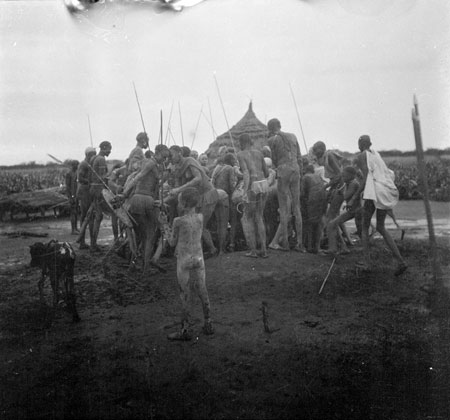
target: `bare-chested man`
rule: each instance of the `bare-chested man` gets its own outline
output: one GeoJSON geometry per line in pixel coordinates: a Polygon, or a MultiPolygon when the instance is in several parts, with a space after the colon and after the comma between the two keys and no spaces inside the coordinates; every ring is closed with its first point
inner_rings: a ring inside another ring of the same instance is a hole
{"type": "Polygon", "coordinates": [[[104,201],[102,191],[106,186],[108,181],[107,177],[108,171],[105,157],[107,157],[111,154],[112,147],[111,143],[107,141],[102,141],[99,146],[100,150],[98,154],[91,162],[91,173],[92,177],[90,185],[90,194],[94,203],[94,221],[92,233],[90,240],[90,250],[94,252],[99,250],[97,243],[98,236],[101,222],[103,218],[102,202],[104,201]]]}
{"type": "Polygon", "coordinates": [[[256,258],[260,255],[263,259],[268,257],[266,247],[266,234],[263,215],[269,189],[267,178],[269,173],[265,163],[263,154],[258,150],[252,148],[252,142],[249,134],[242,134],[239,138],[241,151],[237,155],[244,181],[244,197],[243,195],[244,208],[241,221],[245,237],[250,250],[245,256],[256,258]],[[259,255],[257,252],[257,234],[261,249],[259,255]]]}
{"type": "MultiPolygon", "coordinates": [[[[291,209],[289,205],[289,201],[291,202],[292,212],[295,218],[296,237],[297,243],[294,250],[301,252],[306,252],[305,248],[302,241],[302,219],[300,203],[300,182],[302,171],[302,159],[298,142],[296,136],[291,133],[282,132],[280,121],[275,118],[268,121],[269,138],[268,143],[272,153],[272,160],[277,172],[277,187],[280,215],[280,220],[282,243],[281,249],[285,250],[289,250],[288,235],[288,222],[291,209]]],[[[274,246],[275,250],[281,248],[274,246]]]]}
{"type": "Polygon", "coordinates": [[[148,149],[149,139],[147,133],[141,131],[136,137],[136,145],[134,149],[130,153],[128,160],[128,167],[127,167],[129,174],[136,171],[136,170],[140,169],[142,163],[144,159],[144,153],[143,149],[148,149]]]}
{"type": "Polygon", "coordinates": [[[206,228],[207,224],[211,217],[219,200],[219,196],[217,190],[213,186],[208,177],[201,167],[198,161],[190,157],[183,157],[182,150],[179,146],[170,146],[171,161],[175,166],[175,187],[170,192],[171,197],[175,197],[186,188],[193,187],[197,189],[200,195],[200,199],[198,205],[200,211],[203,215],[203,238],[209,248],[212,255],[216,254],[217,250],[213,243],[210,232],[206,228]]]}
{"type": "MultiPolygon", "coordinates": [[[[92,201],[89,190],[90,190],[90,163],[92,159],[96,154],[95,148],[91,147],[87,147],[85,150],[85,159],[79,164],[77,172],[77,179],[78,183],[77,192],[77,199],[79,200],[80,208],[80,224],[82,225],[84,222],[92,201]]],[[[85,242],[85,231],[83,231],[77,241],[80,249],[86,249],[90,247],[85,242]]],[[[92,232],[93,224],[90,222],[89,228],[91,237],[92,237],[92,232]]]]}
{"type": "Polygon", "coordinates": [[[155,242],[158,222],[159,209],[154,202],[159,199],[159,182],[162,175],[162,164],[169,156],[169,149],[164,145],[158,144],[155,149],[155,153],[153,157],[149,159],[144,159],[139,172],[125,188],[123,194],[127,198],[134,189],[134,193],[130,199],[130,206],[129,210],[137,224],[137,233],[144,249],[144,273],[148,270],[155,242]]]}
{"type": "Polygon", "coordinates": [[[178,196],[178,203],[181,215],[175,218],[171,230],[168,225],[165,215],[160,216],[160,221],[163,226],[170,245],[176,247],[177,267],[177,278],[180,289],[180,296],[183,308],[182,317],[181,330],[168,335],[168,339],[173,340],[188,340],[192,339],[189,322],[190,320],[190,307],[192,302],[191,295],[191,285],[194,285],[199,295],[202,304],[204,319],[204,323],[203,332],[208,335],[213,334],[213,330],[210,315],[210,304],[205,282],[205,267],[202,248],[203,215],[195,212],[200,196],[196,188],[190,187],[186,187],[178,196]]]}

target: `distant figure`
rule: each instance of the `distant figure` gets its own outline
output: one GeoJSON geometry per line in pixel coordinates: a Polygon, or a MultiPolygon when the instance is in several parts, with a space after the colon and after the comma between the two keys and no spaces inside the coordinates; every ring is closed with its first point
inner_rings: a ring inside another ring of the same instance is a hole
{"type": "Polygon", "coordinates": [[[170,334],[166,337],[170,340],[180,340],[184,341],[191,340],[193,336],[190,327],[190,306],[192,302],[191,295],[191,289],[195,288],[200,298],[202,305],[204,320],[203,332],[208,335],[214,334],[210,314],[210,303],[205,281],[205,268],[202,247],[203,215],[196,213],[195,208],[199,205],[200,196],[196,188],[188,187],[181,192],[178,196],[178,202],[181,215],[175,218],[173,222],[172,229],[170,229],[165,215],[161,213],[159,220],[163,227],[165,232],[165,236],[172,247],[176,247],[177,267],[177,277],[182,305],[181,330],[170,334]]]}
{"type": "Polygon", "coordinates": [[[190,154],[190,158],[191,157],[195,159],[198,160],[199,155],[197,151],[193,150],[191,150],[190,154]]]}
{"type": "Polygon", "coordinates": [[[245,256],[255,258],[259,256],[263,258],[267,258],[266,241],[266,233],[263,216],[269,188],[267,178],[269,174],[262,153],[258,150],[252,148],[252,142],[249,134],[241,134],[239,141],[241,150],[237,155],[244,181],[244,193],[243,197],[244,207],[243,213],[241,221],[245,237],[250,250],[245,256]],[[259,255],[257,252],[257,239],[258,237],[261,249],[259,255]]]}
{"type": "Polygon", "coordinates": [[[306,252],[303,242],[302,236],[302,218],[300,204],[300,179],[302,172],[302,159],[298,142],[296,136],[291,133],[282,132],[280,121],[275,118],[268,121],[267,125],[269,132],[269,145],[272,152],[272,160],[277,172],[277,188],[279,205],[282,246],[278,249],[289,250],[288,235],[288,222],[291,212],[291,205],[295,220],[296,235],[297,243],[294,250],[301,252],[306,252]]]}
{"type": "Polygon", "coordinates": [[[200,164],[203,170],[208,177],[210,177],[210,170],[208,166],[208,156],[205,154],[201,154],[198,159],[198,161],[200,164]]]}
{"type": "Polygon", "coordinates": [[[80,232],[77,227],[78,215],[78,210],[77,187],[77,171],[79,164],[79,160],[73,160],[70,162],[71,170],[65,175],[66,194],[69,200],[70,210],[71,232],[72,235],[76,235],[80,232]]]}
{"type": "MultiPolygon", "coordinates": [[[[383,237],[385,242],[390,249],[394,257],[398,262],[398,266],[395,272],[396,276],[400,275],[407,270],[407,264],[401,255],[394,241],[388,232],[385,227],[385,220],[388,210],[392,209],[397,204],[399,195],[393,179],[393,173],[387,167],[381,156],[370,148],[372,144],[369,135],[362,135],[358,141],[360,152],[356,157],[355,162],[357,166],[362,172],[362,181],[358,193],[363,193],[364,205],[363,204],[362,233],[362,240],[364,256],[364,262],[359,264],[359,268],[366,270],[370,270],[369,231],[370,225],[373,214],[376,213],[376,229],[383,237]]],[[[349,201],[348,206],[352,207],[356,198],[349,201]]]]}

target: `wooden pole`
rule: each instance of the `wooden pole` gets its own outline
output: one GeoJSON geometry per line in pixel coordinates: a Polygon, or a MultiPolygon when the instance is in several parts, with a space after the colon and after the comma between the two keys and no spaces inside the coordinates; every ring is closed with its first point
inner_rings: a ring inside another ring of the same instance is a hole
{"type": "Polygon", "coordinates": [[[204,112],[202,112],[202,114],[205,119],[210,127],[212,128],[213,137],[214,141],[217,136],[217,134],[214,129],[214,128],[211,123],[210,121],[204,112]]]}
{"type": "Polygon", "coordinates": [[[182,146],[184,146],[184,138],[183,129],[182,120],[181,111],[180,102],[178,102],[179,115],[180,123],[181,132],[182,142],[182,146]]]}
{"type": "Polygon", "coordinates": [[[305,155],[309,154],[308,153],[308,150],[304,134],[302,124],[300,118],[298,109],[294,94],[291,84],[290,82],[289,84],[291,93],[294,104],[296,111],[298,121],[300,126],[301,132],[302,135],[305,148],[305,155]]]}
{"type": "Polygon", "coordinates": [[[434,274],[436,279],[440,278],[442,274],[441,271],[438,260],[437,248],[432,215],[429,197],[429,193],[428,184],[426,176],[426,170],[421,131],[418,102],[416,97],[414,94],[414,107],[412,110],[412,119],[414,131],[418,168],[420,183],[422,187],[422,194],[426,213],[429,235],[430,250],[434,274]]]}
{"type": "Polygon", "coordinates": [[[160,113],[160,143],[162,146],[163,142],[163,112],[161,108],[160,113]]]}
{"type": "Polygon", "coordinates": [[[166,133],[165,141],[164,144],[168,145],[168,136],[169,134],[171,121],[173,109],[174,103],[174,101],[172,101],[171,109],[170,112],[168,122],[166,133]]]}
{"type": "Polygon", "coordinates": [[[220,101],[224,115],[228,130],[228,133],[235,153],[236,155],[236,147],[234,146],[234,142],[229,125],[225,110],[220,91],[215,73],[213,74],[215,82],[215,83],[220,101]]]}
{"type": "Polygon", "coordinates": [[[203,109],[203,103],[201,107],[201,108],[196,125],[193,137],[191,144],[191,150],[192,150],[196,136],[196,135],[198,128],[199,124],[203,109]]]}
{"type": "Polygon", "coordinates": [[[323,282],[319,291],[319,295],[320,295],[323,289],[330,274],[336,260],[336,258],[334,258],[331,265],[325,278],[323,282]]]}
{"type": "MultiPolygon", "coordinates": [[[[212,131],[213,138],[213,142],[214,142],[217,136],[216,132],[215,131],[213,123],[211,107],[209,97],[207,97],[209,111],[210,121],[209,123],[211,127],[212,131]]],[[[204,114],[203,114],[207,120],[208,120],[204,114]]]]}
{"type": "Polygon", "coordinates": [[[133,85],[136,99],[139,111],[142,124],[144,132],[146,133],[146,131],[143,117],[137,92],[134,82],[133,81],[133,85]]]}
{"type": "Polygon", "coordinates": [[[91,126],[90,122],[89,113],[87,116],[89,129],[90,137],[91,147],[93,147],[93,140],[91,126]]]}

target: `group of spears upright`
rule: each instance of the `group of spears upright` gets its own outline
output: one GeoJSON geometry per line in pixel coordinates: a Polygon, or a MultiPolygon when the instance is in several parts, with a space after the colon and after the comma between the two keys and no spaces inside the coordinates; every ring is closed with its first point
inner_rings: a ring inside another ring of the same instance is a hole
{"type": "Polygon", "coordinates": [[[363,258],[356,267],[362,271],[370,271],[369,234],[372,217],[376,213],[376,229],[382,236],[397,262],[396,276],[407,270],[407,265],[385,226],[385,219],[398,201],[398,192],[394,183],[394,175],[372,147],[369,135],[362,135],[358,140],[359,151],[351,165],[344,166],[339,152],[327,149],[324,142],[317,141],[303,158],[295,134],[281,131],[281,122],[275,118],[267,122],[268,143],[258,150],[248,133],[240,134],[237,147],[222,146],[211,165],[209,158],[183,146],[158,144],[151,152],[147,134],[143,131],[136,136],[136,144],[125,161],[109,169],[106,160],[113,148],[109,141],[99,143],[99,153],[92,147],[86,148],[83,162],[73,161],[72,168],[66,177],[67,192],[71,205],[72,234],[78,235],[79,249],[89,249],[94,254],[100,251],[97,241],[104,212],[110,214],[115,243],[129,244],[133,264],[141,255],[143,272],[147,273],[151,265],[161,268],[157,261],[166,248],[174,248],[177,261],[177,274],[183,309],[181,330],[168,335],[168,339],[187,340],[192,338],[189,318],[190,282],[195,282],[204,313],[204,334],[213,334],[209,300],[205,282],[205,258],[236,250],[239,222],[245,239],[244,256],[250,258],[268,258],[268,252],[290,252],[338,255],[347,254],[352,243],[344,224],[353,218],[363,246],[363,258]],[[275,207],[276,213],[267,218],[267,207],[275,207]],[[86,231],[89,226],[90,246],[85,241],[86,231]],[[215,225],[214,241],[210,231],[212,221],[215,225]],[[80,208],[81,229],[76,218],[80,208]],[[324,236],[329,244],[323,250],[324,236]],[[270,228],[275,220],[276,228],[270,228]]]}
{"type": "Polygon", "coordinates": [[[66,178],[67,193],[71,203],[72,233],[78,235],[79,248],[99,252],[97,240],[104,212],[111,215],[113,232],[116,241],[131,233],[135,257],[142,255],[144,272],[158,259],[167,244],[160,214],[166,215],[169,225],[180,212],[178,196],[184,191],[195,189],[199,196],[195,211],[203,215],[202,247],[207,257],[236,250],[239,239],[236,233],[242,231],[247,250],[243,255],[250,258],[268,258],[268,250],[306,252],[335,255],[349,253],[352,242],[345,226],[346,221],[354,219],[357,233],[363,244],[363,259],[358,263],[361,270],[370,270],[369,237],[372,216],[376,212],[377,230],[384,238],[398,264],[395,274],[402,274],[408,267],[384,224],[385,218],[396,204],[395,187],[392,176],[378,153],[371,148],[371,141],[368,135],[361,136],[358,141],[359,152],[351,165],[343,166],[340,154],[333,150],[327,150],[325,143],[318,140],[303,158],[295,134],[282,131],[280,121],[275,118],[267,122],[268,135],[267,144],[260,149],[255,147],[250,134],[241,134],[236,145],[220,147],[214,160],[187,147],[158,145],[151,152],[147,134],[143,131],[136,136],[136,144],[125,161],[109,169],[106,160],[113,147],[109,141],[100,142],[98,154],[92,146],[85,149],[85,159],[79,163],[75,160],[66,178]],[[373,173],[373,162],[383,171],[387,180],[391,175],[392,183],[371,197],[368,179],[373,173]],[[277,208],[275,215],[268,220],[264,210],[269,206],[277,208]],[[394,196],[380,199],[390,187],[394,196]],[[77,228],[77,214],[80,214],[81,233],[77,228]],[[89,231],[90,247],[85,240],[87,226],[89,231]],[[212,236],[210,230],[211,219],[216,235],[212,236]],[[130,230],[124,229],[124,218],[130,230]],[[274,228],[269,225],[275,222],[279,224],[274,228]]]}

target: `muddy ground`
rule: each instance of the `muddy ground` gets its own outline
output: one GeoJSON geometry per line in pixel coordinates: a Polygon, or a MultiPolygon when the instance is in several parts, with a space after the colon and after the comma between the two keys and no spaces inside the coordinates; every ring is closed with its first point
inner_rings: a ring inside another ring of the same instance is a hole
{"type": "Polygon", "coordinates": [[[188,342],[169,342],[165,336],[178,328],[180,308],[173,257],[160,260],[168,273],[155,272],[144,278],[138,272],[128,271],[123,259],[109,251],[111,242],[109,221],[102,228],[102,254],[91,255],[88,251],[77,251],[75,279],[81,322],[74,325],[62,304],[55,316],[50,309],[51,291],[48,285],[45,290],[48,306],[40,305],[37,286],[39,272],[26,266],[30,259],[27,246],[41,239],[22,235],[6,236],[8,232],[48,233],[48,238],[73,241],[74,237],[69,235],[69,221],[47,217],[28,223],[2,225],[0,277],[0,417],[6,419],[50,418],[161,419],[201,418],[300,419],[450,419],[450,339],[448,290],[450,257],[448,236],[438,235],[440,261],[444,274],[444,286],[437,285],[433,278],[429,257],[428,241],[422,235],[408,234],[400,241],[398,231],[392,231],[411,268],[398,279],[393,274],[395,264],[380,238],[374,236],[372,243],[375,266],[370,274],[357,273],[353,267],[361,257],[361,248],[356,242],[351,254],[337,259],[321,295],[319,290],[332,262],[331,257],[271,251],[268,260],[246,258],[242,251],[206,260],[208,286],[216,334],[207,337],[201,333],[202,319],[199,299],[195,300],[194,321],[195,340],[188,342]],[[261,308],[262,300],[268,303],[271,334],[264,331],[261,308]]]}

